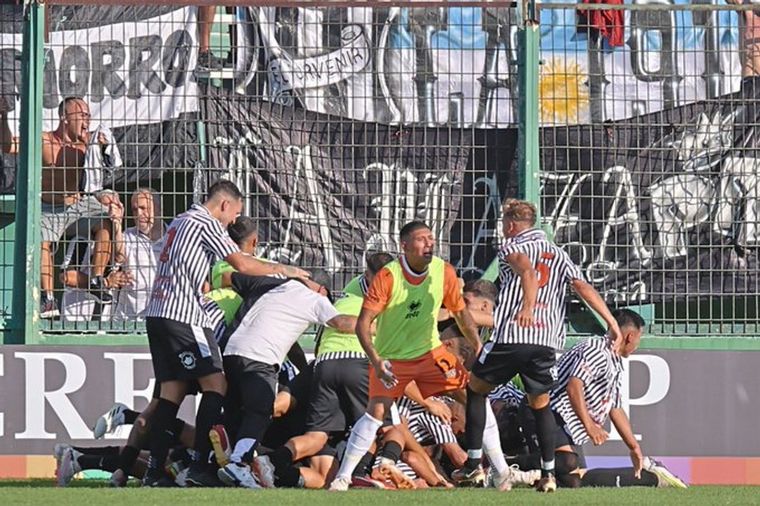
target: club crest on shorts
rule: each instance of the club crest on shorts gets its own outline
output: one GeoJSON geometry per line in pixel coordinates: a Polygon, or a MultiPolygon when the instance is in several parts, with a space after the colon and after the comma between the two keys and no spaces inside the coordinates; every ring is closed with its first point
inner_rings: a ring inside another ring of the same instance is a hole
{"type": "Polygon", "coordinates": [[[195,369],[196,365],[196,358],[193,352],[188,351],[184,351],[178,355],[178,356],[183,367],[189,370],[195,369]]]}

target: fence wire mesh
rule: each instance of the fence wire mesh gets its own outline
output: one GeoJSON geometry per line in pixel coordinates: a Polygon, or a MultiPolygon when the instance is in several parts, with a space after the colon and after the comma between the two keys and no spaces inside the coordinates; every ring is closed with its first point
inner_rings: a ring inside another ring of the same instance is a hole
{"type": "MultiPolygon", "coordinates": [[[[499,209],[503,198],[517,194],[517,9],[472,1],[465,6],[417,8],[366,3],[356,7],[252,6],[235,7],[72,5],[48,7],[44,91],[43,156],[50,156],[42,171],[42,239],[51,245],[52,263],[43,264],[43,290],[53,294],[62,316],[42,321],[44,332],[142,332],[138,312],[148,293],[162,225],[202,197],[209,184],[220,177],[235,180],[246,195],[245,212],[259,223],[257,255],[330,273],[335,291],[363,269],[364,254],[378,250],[397,251],[397,233],[402,223],[418,217],[431,223],[444,255],[466,279],[481,277],[494,258],[500,241],[499,209]],[[105,290],[89,285],[100,274],[122,290],[105,290]],[[157,199],[141,198],[134,190],[152,187],[157,199]]],[[[709,3],[640,3],[617,6],[541,4],[540,140],[542,219],[611,305],[635,305],[651,320],[650,331],[658,335],[756,335],[758,303],[757,255],[756,84],[760,50],[755,32],[760,18],[748,7],[709,3]]],[[[21,8],[2,6],[2,89],[12,133],[17,130],[21,8]]],[[[13,192],[14,158],[3,156],[3,190],[13,192]]],[[[1,296],[13,293],[7,280],[1,296]]]]}

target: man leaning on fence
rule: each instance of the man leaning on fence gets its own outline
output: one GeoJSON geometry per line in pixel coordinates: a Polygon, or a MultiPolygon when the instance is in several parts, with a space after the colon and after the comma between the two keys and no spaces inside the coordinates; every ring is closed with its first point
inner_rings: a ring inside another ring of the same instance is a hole
{"type": "MultiPolygon", "coordinates": [[[[53,318],[60,314],[53,294],[53,248],[64,234],[92,236],[94,240],[90,286],[90,292],[102,302],[110,302],[103,275],[111,254],[112,225],[108,217],[108,210],[98,200],[96,195],[102,188],[102,174],[96,164],[115,157],[122,164],[110,132],[101,126],[94,134],[89,131],[91,117],[88,104],[82,98],[66,97],[58,107],[59,122],[56,130],[43,132],[41,147],[42,151],[41,268],[41,286],[43,293],[40,310],[42,318],[53,318]]],[[[4,153],[18,154],[20,146],[19,138],[13,136],[6,112],[0,112],[0,147],[4,153]]]]}

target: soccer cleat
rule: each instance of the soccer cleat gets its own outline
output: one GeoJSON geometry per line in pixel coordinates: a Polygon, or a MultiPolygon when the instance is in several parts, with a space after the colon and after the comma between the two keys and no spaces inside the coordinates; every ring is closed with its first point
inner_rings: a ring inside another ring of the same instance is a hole
{"type": "Polygon", "coordinates": [[[171,478],[163,473],[153,472],[146,472],[141,482],[143,487],[158,488],[169,488],[176,487],[175,481],[171,478]]]}
{"type": "MultiPolygon", "coordinates": [[[[517,485],[533,486],[541,477],[540,470],[535,469],[527,471],[522,471],[517,464],[512,464],[510,467],[510,471],[508,475],[505,475],[511,488],[517,485]]],[[[491,479],[491,486],[498,488],[496,484],[500,482],[492,466],[489,470],[489,476],[491,479]]]]}
{"type": "Polygon", "coordinates": [[[44,298],[40,303],[40,319],[54,319],[59,317],[60,313],[57,302],[54,298],[44,298]]]}
{"type": "Polygon", "coordinates": [[[224,426],[220,424],[212,426],[209,432],[209,438],[211,442],[214,453],[214,457],[220,469],[230,463],[231,448],[226,430],[224,426]]]}
{"type": "Polygon", "coordinates": [[[500,491],[510,491],[512,488],[512,484],[513,472],[512,468],[508,468],[506,472],[502,474],[497,473],[492,466],[488,473],[492,475],[491,481],[493,487],[500,491]]]}
{"type": "Polygon", "coordinates": [[[76,474],[81,472],[81,467],[77,460],[81,453],[76,451],[70,445],[56,445],[54,452],[57,462],[56,475],[58,487],[64,487],[68,485],[76,474]]]}
{"type": "Polygon", "coordinates": [[[545,476],[543,476],[535,483],[535,487],[538,492],[550,493],[556,491],[557,487],[555,476],[551,472],[545,476]]]}
{"type": "Polygon", "coordinates": [[[258,482],[263,488],[275,488],[275,469],[269,456],[264,455],[260,456],[256,456],[253,460],[252,467],[252,471],[258,482]]]}
{"type": "Polygon", "coordinates": [[[124,473],[121,469],[117,469],[117,470],[113,472],[109,480],[109,486],[116,488],[121,488],[126,486],[128,481],[128,477],[126,473],[124,473]]]}
{"type": "Polygon", "coordinates": [[[348,490],[351,484],[351,480],[347,478],[338,476],[332,482],[329,487],[329,491],[338,492],[343,492],[348,490]]]}
{"type": "Polygon", "coordinates": [[[373,470],[372,478],[380,481],[381,479],[389,482],[397,489],[409,490],[417,488],[413,480],[397,467],[394,462],[389,459],[383,458],[379,466],[373,470]]]}
{"type": "Polygon", "coordinates": [[[189,467],[185,467],[177,473],[174,479],[175,484],[180,487],[184,488],[188,487],[187,478],[189,471],[189,467]]]}
{"type": "Polygon", "coordinates": [[[231,462],[217,471],[218,478],[226,485],[236,487],[241,487],[251,489],[258,489],[262,488],[252,473],[250,468],[248,465],[231,462]]]}
{"type": "Polygon", "coordinates": [[[57,443],[54,447],[54,456],[58,464],[62,458],[65,451],[69,448],[70,448],[70,445],[66,444],[57,443]]]}
{"type": "Polygon", "coordinates": [[[208,465],[194,462],[189,467],[185,479],[185,483],[187,487],[218,487],[222,485],[216,472],[208,465]]]}
{"type": "Polygon", "coordinates": [[[456,486],[461,487],[485,487],[485,473],[482,467],[479,464],[476,468],[471,470],[465,467],[454,471],[451,477],[456,486]]]}
{"type": "Polygon", "coordinates": [[[350,486],[356,488],[366,488],[385,489],[387,488],[383,482],[374,479],[368,476],[353,476],[351,480],[350,486]]]}
{"type": "Polygon", "coordinates": [[[642,468],[656,475],[658,479],[658,487],[670,487],[683,489],[687,489],[688,485],[683,481],[672,473],[660,462],[645,456],[642,468]]]}
{"type": "Polygon", "coordinates": [[[123,425],[125,422],[124,412],[129,409],[125,404],[116,402],[109,411],[98,418],[93,428],[93,435],[95,439],[99,439],[103,438],[105,434],[111,434],[119,426],[123,425]]]}

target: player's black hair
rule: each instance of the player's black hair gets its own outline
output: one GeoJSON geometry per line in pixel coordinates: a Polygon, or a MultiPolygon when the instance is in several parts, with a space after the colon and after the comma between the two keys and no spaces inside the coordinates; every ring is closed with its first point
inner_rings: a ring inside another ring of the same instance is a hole
{"type": "Polygon", "coordinates": [[[498,290],[496,286],[493,282],[483,279],[479,279],[466,282],[463,288],[463,292],[471,293],[478,297],[486,298],[495,304],[498,294],[498,290]]]}
{"type": "Polygon", "coordinates": [[[644,319],[636,312],[625,308],[613,310],[612,314],[621,329],[626,326],[631,326],[637,329],[641,329],[645,327],[646,323],[644,319]]]}
{"type": "Polygon", "coordinates": [[[421,221],[413,221],[404,225],[401,229],[400,233],[400,237],[401,241],[405,242],[409,240],[411,234],[416,231],[422,229],[431,229],[428,225],[421,221]]]}
{"type": "Polygon", "coordinates": [[[377,274],[382,268],[393,260],[393,256],[386,252],[377,252],[370,255],[366,258],[366,265],[369,272],[373,274],[377,274]]]}
{"type": "Polygon", "coordinates": [[[333,303],[333,298],[331,288],[332,279],[329,273],[322,269],[311,269],[310,271],[311,275],[310,280],[326,288],[327,294],[328,299],[333,303]]]}
{"type": "Polygon", "coordinates": [[[221,179],[216,182],[209,188],[206,201],[210,200],[216,196],[222,194],[237,200],[243,200],[243,195],[235,184],[227,180],[221,179]]]}
{"type": "Polygon", "coordinates": [[[228,226],[228,233],[233,241],[240,246],[244,241],[252,235],[258,233],[256,221],[252,218],[247,216],[239,216],[236,221],[228,226]]]}

